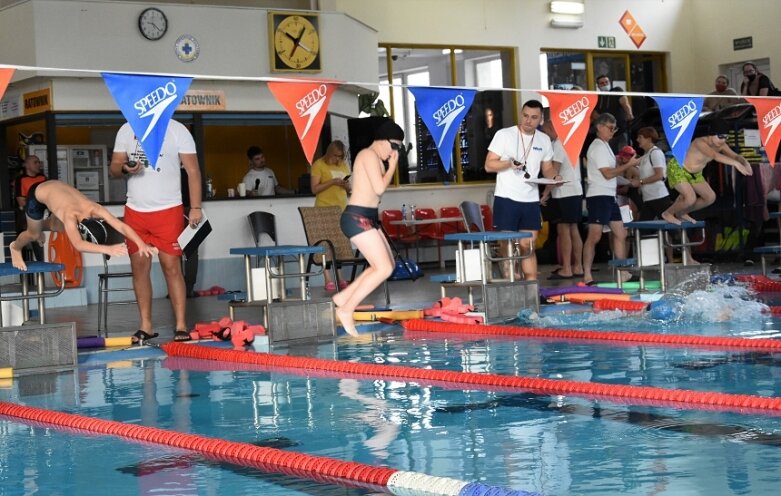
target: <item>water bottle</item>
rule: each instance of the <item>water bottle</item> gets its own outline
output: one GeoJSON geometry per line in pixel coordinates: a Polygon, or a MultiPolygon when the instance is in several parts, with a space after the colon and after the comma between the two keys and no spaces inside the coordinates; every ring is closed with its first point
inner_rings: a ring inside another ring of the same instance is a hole
{"type": "Polygon", "coordinates": [[[213,196],[213,182],[211,177],[207,177],[206,184],[206,194],[207,198],[212,198],[213,196]]]}
{"type": "Polygon", "coordinates": [[[406,204],[402,204],[401,211],[402,216],[402,220],[408,220],[408,212],[406,204]]]}
{"type": "Polygon", "coordinates": [[[415,220],[415,215],[416,207],[414,204],[410,204],[410,209],[409,207],[410,214],[409,212],[410,218],[410,220],[415,220]]]}

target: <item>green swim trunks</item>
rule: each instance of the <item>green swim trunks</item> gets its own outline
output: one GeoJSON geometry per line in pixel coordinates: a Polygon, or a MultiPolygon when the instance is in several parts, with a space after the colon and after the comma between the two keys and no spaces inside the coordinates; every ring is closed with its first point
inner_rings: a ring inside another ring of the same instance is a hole
{"type": "Polygon", "coordinates": [[[669,189],[675,189],[678,184],[686,183],[693,184],[704,183],[705,179],[701,171],[693,174],[689,172],[681,166],[674,157],[673,157],[668,160],[667,167],[667,178],[669,189]]]}

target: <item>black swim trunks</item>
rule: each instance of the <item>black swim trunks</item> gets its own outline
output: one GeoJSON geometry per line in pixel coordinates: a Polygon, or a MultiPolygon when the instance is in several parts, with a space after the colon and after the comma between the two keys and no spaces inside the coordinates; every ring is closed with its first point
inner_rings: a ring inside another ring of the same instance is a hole
{"type": "Polygon", "coordinates": [[[351,238],[357,235],[372,229],[377,229],[379,225],[379,216],[377,208],[372,208],[348,205],[340,218],[340,226],[343,233],[349,238],[351,238]]]}
{"type": "Polygon", "coordinates": [[[44,183],[42,182],[32,185],[28,192],[25,210],[26,215],[31,219],[39,221],[43,219],[48,207],[43,203],[38,201],[35,197],[35,193],[39,185],[44,183]]]}

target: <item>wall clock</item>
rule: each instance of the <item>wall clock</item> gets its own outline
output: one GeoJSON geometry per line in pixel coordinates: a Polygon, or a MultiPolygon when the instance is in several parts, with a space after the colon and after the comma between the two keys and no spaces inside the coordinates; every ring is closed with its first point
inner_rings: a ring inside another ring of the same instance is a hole
{"type": "Polygon", "coordinates": [[[269,18],[271,71],[280,71],[319,72],[321,68],[321,52],[318,16],[310,13],[270,12],[269,18]]]}
{"type": "Polygon", "coordinates": [[[159,40],[166,34],[168,27],[168,22],[166,16],[160,9],[154,8],[146,8],[140,15],[138,21],[138,26],[141,33],[146,39],[153,41],[159,40]]]}

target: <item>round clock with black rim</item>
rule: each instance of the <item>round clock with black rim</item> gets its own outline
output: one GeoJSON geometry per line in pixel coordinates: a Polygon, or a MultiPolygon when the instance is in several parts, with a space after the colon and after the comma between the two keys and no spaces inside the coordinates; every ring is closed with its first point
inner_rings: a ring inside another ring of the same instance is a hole
{"type": "Polygon", "coordinates": [[[272,12],[269,15],[272,71],[286,71],[317,72],[321,70],[321,51],[318,18],[317,14],[307,14],[272,12]]]}
{"type": "Polygon", "coordinates": [[[141,33],[145,38],[151,41],[155,41],[160,39],[166,34],[168,27],[168,20],[164,13],[159,8],[147,8],[139,15],[138,22],[138,26],[141,33]]]}

